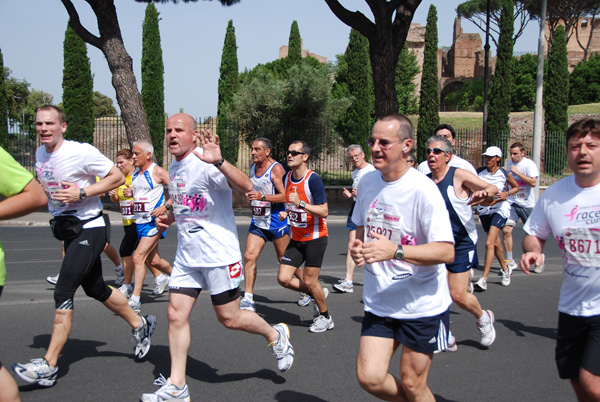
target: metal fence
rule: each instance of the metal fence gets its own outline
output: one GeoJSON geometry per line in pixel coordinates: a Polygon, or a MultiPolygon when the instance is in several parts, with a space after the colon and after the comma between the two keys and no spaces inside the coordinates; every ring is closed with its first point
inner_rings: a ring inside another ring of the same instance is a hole
{"type": "MultiPolygon", "coordinates": [[[[346,185],[351,182],[352,165],[347,156],[347,145],[332,127],[303,127],[297,126],[278,128],[263,128],[250,130],[233,123],[222,129],[219,135],[223,153],[242,170],[248,172],[251,162],[250,146],[253,139],[260,137],[267,137],[272,141],[274,157],[285,165],[287,147],[294,140],[305,140],[311,148],[311,156],[308,163],[310,168],[316,171],[327,185],[346,185]]],[[[563,133],[542,133],[542,143],[541,180],[539,185],[548,185],[571,173],[566,166],[563,133]],[[549,142],[545,142],[548,135],[549,142]]],[[[116,153],[121,149],[130,147],[121,118],[117,116],[96,119],[93,145],[111,160],[116,160],[116,153]]],[[[35,150],[40,144],[35,133],[22,132],[18,123],[8,121],[8,136],[2,141],[6,150],[20,163],[30,171],[34,172],[35,150]]],[[[476,167],[482,166],[482,130],[457,130],[455,153],[468,160],[476,167]]],[[[501,164],[506,163],[509,147],[515,142],[520,142],[524,145],[527,157],[531,157],[533,132],[518,134],[505,132],[496,135],[492,134],[488,135],[488,146],[494,145],[502,148],[504,157],[501,164]]],[[[204,121],[197,121],[197,129],[208,129],[216,133],[216,120],[208,119],[204,121]]],[[[168,168],[172,160],[165,141],[163,145],[163,167],[168,168]]]]}

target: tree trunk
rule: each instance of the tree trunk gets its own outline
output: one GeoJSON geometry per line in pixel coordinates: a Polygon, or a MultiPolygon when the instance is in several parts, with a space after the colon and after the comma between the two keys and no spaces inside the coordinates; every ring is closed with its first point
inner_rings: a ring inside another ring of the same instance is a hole
{"type": "Polygon", "coordinates": [[[70,25],[84,41],[101,50],[106,57],[112,76],[112,83],[115,90],[127,136],[130,146],[134,141],[143,140],[150,141],[149,128],[140,92],[138,88],[133,69],[133,62],[125,48],[119,26],[114,0],[86,0],[93,10],[97,19],[100,36],[98,37],[90,33],[86,28],[81,25],[78,14],[71,0],[61,0],[70,16],[70,25]]]}

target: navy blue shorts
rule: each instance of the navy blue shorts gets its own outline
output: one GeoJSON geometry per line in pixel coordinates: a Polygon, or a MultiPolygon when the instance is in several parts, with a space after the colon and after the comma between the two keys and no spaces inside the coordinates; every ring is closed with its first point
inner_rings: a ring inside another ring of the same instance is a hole
{"type": "Polygon", "coordinates": [[[402,320],[398,319],[380,317],[366,311],[362,323],[361,336],[372,336],[376,337],[394,339],[403,345],[417,352],[421,353],[430,354],[437,350],[445,350],[448,346],[449,320],[449,309],[443,313],[436,316],[402,320]]]}
{"type": "Polygon", "coordinates": [[[355,200],[352,204],[350,211],[348,215],[346,224],[346,228],[352,230],[356,230],[356,226],[352,220],[353,211],[355,206],[355,200]]]}
{"type": "Polygon", "coordinates": [[[507,226],[515,226],[519,219],[524,223],[525,223],[532,212],[533,208],[529,208],[521,206],[517,204],[513,203],[511,206],[510,215],[506,223],[507,226]]]}
{"type": "Polygon", "coordinates": [[[249,227],[248,232],[258,237],[263,238],[266,242],[271,242],[280,238],[286,235],[289,235],[289,225],[285,225],[278,229],[273,231],[266,229],[262,229],[258,227],[252,222],[249,227]]]}
{"type": "Polygon", "coordinates": [[[501,229],[506,225],[507,218],[502,217],[499,213],[495,213],[491,215],[480,215],[479,217],[483,228],[486,233],[488,233],[491,226],[497,227],[497,228],[501,229]]]}
{"type": "Polygon", "coordinates": [[[580,367],[600,377],[600,315],[588,317],[573,316],[559,312],[556,349],[555,350],[555,359],[559,374],[560,379],[569,379],[578,378],[580,367]]]}
{"type": "Polygon", "coordinates": [[[466,272],[472,268],[474,264],[476,254],[474,249],[470,250],[459,251],[455,252],[455,257],[452,263],[446,265],[446,269],[452,273],[461,273],[466,272]]]}

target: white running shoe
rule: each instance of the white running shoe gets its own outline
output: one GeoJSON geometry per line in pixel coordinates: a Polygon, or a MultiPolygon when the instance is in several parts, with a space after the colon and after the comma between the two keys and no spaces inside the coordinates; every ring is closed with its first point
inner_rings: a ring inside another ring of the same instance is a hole
{"type": "Polygon", "coordinates": [[[294,361],[294,349],[290,342],[290,334],[288,326],[284,323],[280,323],[273,326],[273,327],[279,334],[278,339],[270,344],[269,345],[272,349],[273,354],[275,355],[278,361],[278,368],[282,373],[290,369],[294,361]]]}
{"type": "Polygon", "coordinates": [[[300,298],[297,303],[299,306],[303,307],[308,306],[312,299],[311,296],[305,293],[301,292],[300,294],[300,298]]]}
{"type": "Polygon", "coordinates": [[[334,328],[334,323],[330,314],[329,318],[326,318],[322,315],[320,315],[314,319],[313,322],[309,328],[309,331],[313,333],[320,333],[334,328]]]}
{"type": "Polygon", "coordinates": [[[486,291],[487,289],[487,281],[482,276],[475,284],[474,286],[481,291],[486,291]]]}
{"type": "Polygon", "coordinates": [[[493,312],[490,310],[484,310],[484,315],[487,314],[490,320],[485,321],[483,320],[475,322],[480,332],[480,344],[487,347],[493,344],[495,340],[496,336],[496,332],[493,324],[495,320],[493,312]]]}
{"type": "Polygon", "coordinates": [[[131,285],[122,284],[118,289],[118,291],[122,293],[128,300],[131,295],[132,289],[130,291],[130,287],[131,285]]]}
{"type": "Polygon", "coordinates": [[[453,352],[457,351],[457,344],[456,339],[451,332],[450,330],[449,332],[448,341],[448,345],[446,349],[444,350],[437,349],[432,353],[437,354],[443,351],[444,352],[453,352]]]}
{"type": "Polygon", "coordinates": [[[46,277],[46,281],[49,283],[53,285],[57,285],[56,284],[59,278],[60,273],[55,276],[50,276],[46,277]]]}
{"type": "Polygon", "coordinates": [[[152,315],[147,315],[142,317],[142,328],[132,330],[132,341],[135,342],[134,351],[134,355],[137,361],[144,359],[148,353],[150,349],[151,345],[151,336],[155,330],[156,322],[156,317],[152,315]]]}
{"type": "Polygon", "coordinates": [[[509,260],[505,260],[505,262],[507,266],[511,271],[518,268],[518,265],[513,260],[512,262],[509,260]]]}
{"type": "Polygon", "coordinates": [[[243,311],[244,310],[255,312],[256,310],[255,306],[255,302],[247,299],[246,298],[242,298],[240,302],[240,307],[243,311]]]}
{"type": "MultiPolygon", "coordinates": [[[[313,307],[313,317],[315,318],[319,316],[320,315],[320,311],[319,308],[314,300],[315,299],[312,299],[313,307]]],[[[329,292],[328,288],[323,288],[324,298],[327,299],[329,294],[329,292]]]]}
{"type": "Polygon", "coordinates": [[[115,286],[120,286],[124,284],[124,279],[125,279],[124,275],[123,268],[122,264],[115,268],[116,278],[115,282],[115,286]]]}
{"type": "Polygon", "coordinates": [[[543,272],[544,271],[545,261],[545,256],[546,255],[542,254],[542,264],[539,266],[534,266],[533,271],[535,273],[539,274],[543,272]]]}
{"type": "Polygon", "coordinates": [[[135,313],[139,315],[141,312],[141,302],[136,302],[129,298],[128,302],[129,306],[133,309],[135,313]]]}
{"type": "Polygon", "coordinates": [[[54,385],[57,377],[58,367],[51,368],[45,358],[39,358],[37,359],[33,359],[28,363],[23,364],[17,363],[13,364],[12,367],[13,371],[22,379],[30,383],[36,383],[41,386],[46,387],[50,387],[54,385]]]}
{"type": "Polygon", "coordinates": [[[153,290],[153,294],[157,295],[161,295],[164,291],[165,289],[168,285],[170,280],[170,276],[163,273],[162,272],[159,276],[154,279],[155,289],[153,290]]]}
{"type": "Polygon", "coordinates": [[[173,401],[179,401],[190,402],[190,396],[187,384],[180,388],[171,383],[170,379],[165,379],[161,373],[160,377],[155,380],[153,384],[161,387],[155,393],[146,393],[141,395],[140,400],[142,402],[160,402],[172,400],[173,401]]]}
{"type": "Polygon", "coordinates": [[[333,285],[333,289],[339,292],[344,293],[353,293],[353,283],[349,281],[345,280],[341,282],[333,285]]]}
{"type": "Polygon", "coordinates": [[[511,282],[511,279],[512,269],[507,266],[507,268],[508,269],[504,270],[501,269],[502,278],[501,281],[501,285],[504,286],[509,286],[511,282]]]}

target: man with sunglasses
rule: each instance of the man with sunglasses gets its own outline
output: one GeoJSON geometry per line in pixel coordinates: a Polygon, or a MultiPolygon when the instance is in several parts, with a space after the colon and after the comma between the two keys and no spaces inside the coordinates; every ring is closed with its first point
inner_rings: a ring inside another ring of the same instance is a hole
{"type": "MultiPolygon", "coordinates": [[[[455,242],[455,257],[453,262],[445,265],[448,272],[448,282],[452,300],[462,309],[472,314],[477,320],[476,324],[480,333],[480,345],[488,347],[495,341],[496,333],[493,325],[494,317],[492,311],[482,309],[477,297],[469,292],[470,280],[470,271],[476,258],[477,230],[474,220],[471,203],[491,198],[499,191],[494,185],[485,182],[472,173],[466,170],[449,166],[448,163],[452,156],[452,145],[446,138],[439,136],[434,136],[428,139],[426,152],[428,164],[431,172],[428,176],[436,183],[444,200],[449,213],[455,242]]],[[[455,338],[450,332],[448,351],[456,351],[457,347],[455,338]]]]}
{"type": "Polygon", "coordinates": [[[400,115],[388,115],[378,119],[367,142],[371,149],[372,161],[376,171],[365,174],[358,187],[356,205],[352,219],[357,224],[356,239],[351,252],[357,266],[365,265],[363,299],[365,311],[357,360],[357,377],[362,388],[379,398],[387,400],[435,400],[427,384],[427,377],[435,350],[448,348],[449,307],[452,302],[448,287],[445,264],[454,261],[454,241],[448,213],[443,199],[435,184],[411,168],[406,161],[413,144],[413,126],[409,119],[400,115]],[[401,379],[389,373],[390,360],[402,343],[402,357],[400,361],[401,379]]]}
{"type": "MultiPolygon", "coordinates": [[[[456,143],[455,138],[456,135],[453,127],[447,124],[442,124],[435,128],[434,136],[440,136],[446,138],[451,144],[453,151],[456,143]]],[[[447,166],[455,167],[467,170],[476,175],[477,175],[477,172],[473,165],[465,159],[461,158],[453,153],[451,158],[447,166]]],[[[422,173],[426,175],[431,173],[428,164],[427,160],[420,163],[417,169],[422,173]]]]}
{"type": "Polygon", "coordinates": [[[364,152],[361,146],[357,144],[353,144],[348,147],[348,155],[355,168],[352,173],[352,190],[343,189],[343,195],[347,198],[352,198],[353,200],[350,211],[348,215],[346,226],[349,230],[349,238],[346,262],[346,277],[338,283],[333,285],[333,289],[342,293],[353,293],[353,275],[356,265],[352,259],[350,252],[355,240],[356,226],[351,219],[355,205],[358,183],[365,174],[376,169],[371,164],[366,162],[364,152]]]}
{"type": "Polygon", "coordinates": [[[280,221],[288,218],[291,226],[291,240],[281,259],[278,275],[278,282],[283,287],[308,294],[312,297],[314,321],[308,330],[313,333],[321,333],[334,328],[334,323],[327,307],[326,300],[329,291],[320,285],[318,279],[328,240],[328,232],[325,219],[328,215],[328,205],[326,197],[324,184],[318,175],[307,167],[307,161],[310,155],[310,148],[305,141],[294,141],[289,145],[287,155],[287,162],[290,170],[286,175],[284,179],[287,203],[286,210],[279,213],[280,221]],[[304,269],[302,278],[294,277],[294,273],[304,262],[304,269]]]}

